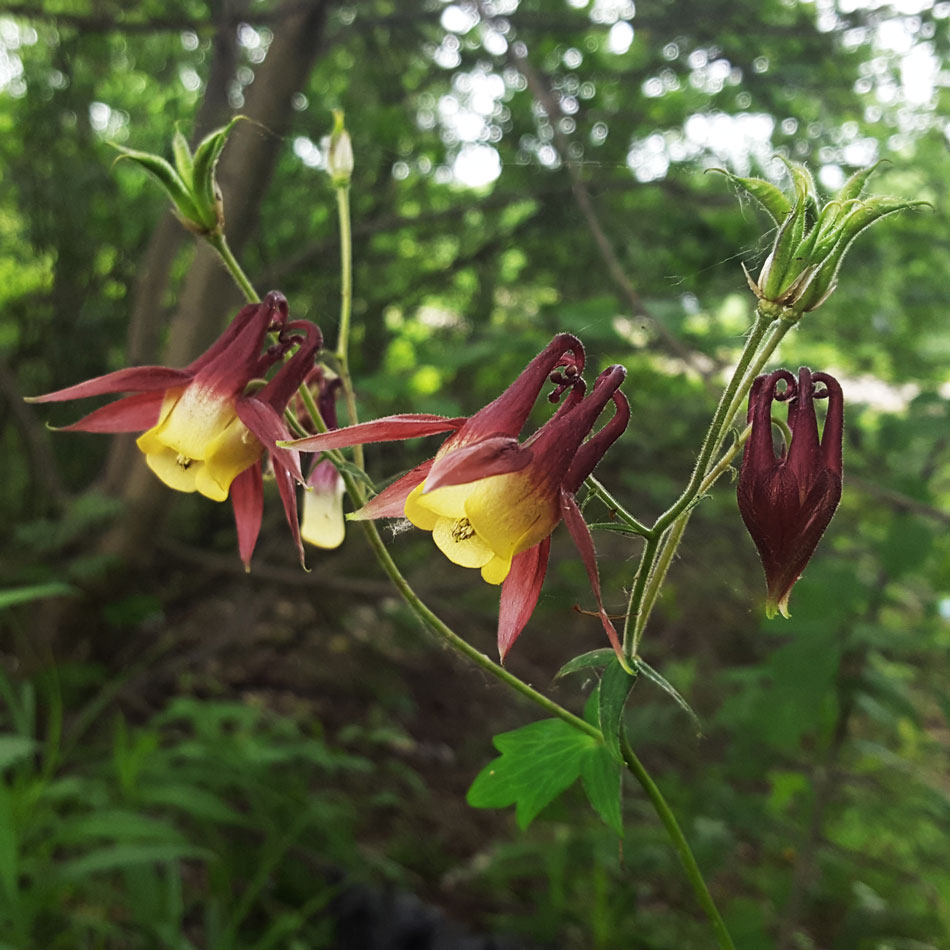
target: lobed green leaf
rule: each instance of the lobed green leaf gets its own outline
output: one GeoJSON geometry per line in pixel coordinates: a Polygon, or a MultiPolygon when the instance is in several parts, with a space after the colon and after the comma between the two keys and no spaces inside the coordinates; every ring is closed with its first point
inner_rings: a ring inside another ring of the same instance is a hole
{"type": "Polygon", "coordinates": [[[201,218],[190,191],[174,167],[165,159],[153,154],[130,149],[112,142],[112,147],[120,152],[117,162],[124,158],[130,159],[143,168],[155,178],[171,200],[178,216],[184,223],[201,224],[201,218]]]}
{"type": "Polygon", "coordinates": [[[560,719],[545,719],[496,736],[493,743],[501,755],[486,766],[475,779],[467,794],[468,804],[481,808],[500,808],[515,804],[517,824],[523,829],[548,805],[580,777],[585,756],[600,745],[597,739],[576,729],[560,719]]]}

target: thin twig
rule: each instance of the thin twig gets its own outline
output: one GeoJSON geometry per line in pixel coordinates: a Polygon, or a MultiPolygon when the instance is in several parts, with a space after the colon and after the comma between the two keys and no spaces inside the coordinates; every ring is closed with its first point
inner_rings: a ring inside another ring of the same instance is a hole
{"type": "MultiPolygon", "coordinates": [[[[573,194],[609,275],[634,317],[650,323],[667,348],[697,373],[710,389],[714,388],[710,376],[710,369],[700,357],[662,324],[650,311],[628,277],[600,221],[577,163],[570,161],[569,143],[558,122],[565,115],[552,95],[547,83],[525,54],[519,55],[517,45],[509,44],[506,56],[508,63],[521,73],[532,95],[549,119],[555,148],[571,180],[573,194]]],[[[492,15],[485,11],[483,2],[478,3],[483,20],[492,21],[492,15]]]]}

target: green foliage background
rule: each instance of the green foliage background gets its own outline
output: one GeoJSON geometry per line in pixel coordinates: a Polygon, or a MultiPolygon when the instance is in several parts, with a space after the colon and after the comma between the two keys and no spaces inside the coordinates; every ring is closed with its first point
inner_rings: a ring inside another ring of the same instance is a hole
{"type": "MultiPolygon", "coordinates": [[[[755,272],[767,245],[766,222],[707,167],[777,177],[776,151],[809,164],[829,186],[856,165],[887,158],[873,189],[931,202],[934,212],[897,215],[860,238],[832,298],[785,341],[781,363],[837,373],[847,397],[846,488],[840,511],[791,601],[792,621],[764,621],[758,564],[725,479],[697,509],[642,652],[700,714],[704,734],[651,682],[638,682],[628,712],[630,737],[673,803],[741,948],[941,948],[950,946],[948,670],[950,577],[948,114],[949,5],[732,1],[493,0],[494,29],[467,3],[312,0],[326,14],[314,60],[286,131],[254,126],[279,152],[271,181],[224,181],[225,190],[250,189],[260,209],[241,259],[259,287],[283,289],[295,316],[317,320],[332,339],[339,289],[334,194],[315,160],[333,107],[343,107],[354,143],[355,339],[353,365],[364,418],[396,410],[467,414],[495,396],[558,329],[582,336],[593,368],[623,361],[635,417],[598,475],[636,514],[651,520],[682,488],[715,401],[696,367],[716,383],[737,353],[753,310],[739,261],[755,272]],[[612,281],[577,202],[551,123],[515,68],[523,51],[561,106],[558,129],[640,304],[637,313],[612,281]],[[494,148],[501,175],[473,189],[451,174],[467,144],[494,148]],[[930,68],[930,93],[914,95],[912,63],[930,68]]],[[[76,418],[75,405],[37,412],[19,399],[126,365],[131,310],[150,239],[167,211],[160,195],[131,163],[114,164],[108,140],[165,153],[177,122],[190,133],[209,80],[215,42],[231,43],[236,57],[222,89],[237,112],[294,5],[62,1],[0,9],[0,529],[3,588],[27,593],[0,598],[0,947],[334,947],[334,904],[346,881],[388,882],[417,893],[475,929],[520,934],[537,946],[703,948],[710,940],[650,806],[628,788],[624,844],[571,791],[521,833],[512,811],[468,811],[464,791],[493,754],[490,738],[534,716],[431,646],[373,571],[355,532],[339,552],[310,554],[311,576],[297,573],[274,494],[251,577],[240,571],[228,507],[177,496],[150,541],[118,564],[107,539],[134,515],[106,464],[111,440],[44,430],[76,418]]],[[[509,661],[518,674],[544,687],[570,655],[600,646],[598,624],[569,610],[587,597],[584,569],[558,535],[543,601],[509,661]]],[[[497,594],[407,532],[392,541],[413,582],[460,633],[490,651],[497,594]]],[[[621,610],[638,542],[605,533],[596,537],[609,610],[621,610]]],[[[148,361],[157,362],[196,252],[187,239],[175,246],[148,361]]],[[[382,481],[423,458],[418,444],[373,448],[370,471],[382,481]]],[[[575,676],[554,687],[560,700],[580,711],[593,683],[575,676]]],[[[217,331],[230,312],[185,314],[217,331]]]]}

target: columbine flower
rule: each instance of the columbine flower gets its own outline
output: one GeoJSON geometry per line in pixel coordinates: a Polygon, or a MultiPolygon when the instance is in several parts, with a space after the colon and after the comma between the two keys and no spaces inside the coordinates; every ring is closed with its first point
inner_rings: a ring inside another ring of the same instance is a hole
{"type": "Polygon", "coordinates": [[[303,554],[298,531],[294,480],[303,481],[297,453],[274,445],[290,436],[280,416],[297,387],[313,366],[313,355],[323,342],[319,328],[306,321],[287,321],[288,305],[282,294],[272,291],[261,303],[244,306],[221,337],[203,354],[183,370],[157,366],[130,367],[30,400],[34,402],[51,402],[125,392],[134,393],[90,413],[64,429],[93,432],[130,432],[146,430],[136,441],[151,469],[166,485],[178,491],[199,493],[220,502],[230,497],[234,509],[241,558],[248,567],[259,532],[263,506],[261,458],[266,448],[271,452],[278,486],[301,558],[303,554]],[[294,346],[299,344],[297,351],[257,392],[246,391],[251,380],[259,379],[294,346]],[[261,353],[268,331],[277,332],[277,342],[261,353]]]}
{"type": "Polygon", "coordinates": [[[318,451],[378,441],[397,440],[455,430],[434,457],[400,478],[350,517],[357,519],[406,516],[414,525],[431,532],[438,547],[455,564],[480,569],[484,581],[502,586],[498,633],[499,651],[503,659],[528,621],[537,602],[547,567],[551,533],[563,517],[585,564],[605,631],[619,656],[622,652],[617,634],[603,607],[593,542],[573,495],[629,422],[629,405],[618,389],[627,372],[617,364],[602,372],[587,398],[583,381],[584,351],[580,341],[568,334],[559,334],[502,395],[470,418],[447,419],[436,415],[395,415],[291,443],[298,450],[318,451]],[[549,379],[557,385],[550,398],[554,402],[568,389],[564,403],[547,423],[522,444],[517,438],[543,385],[549,379]],[[607,402],[614,401],[615,415],[594,437],[584,442],[607,402]]]}
{"type": "MultiPolygon", "coordinates": [[[[343,497],[345,490],[343,480],[333,463],[326,459],[315,458],[307,480],[307,489],[303,495],[300,535],[304,541],[320,548],[331,549],[339,547],[345,539],[345,524],[343,512],[343,497]]],[[[336,399],[341,386],[341,379],[322,366],[316,366],[311,372],[306,384],[314,394],[320,417],[330,430],[337,429],[336,399]]],[[[309,414],[300,400],[298,415],[302,424],[311,426],[309,414]]]]}
{"type": "Polygon", "coordinates": [[[768,594],[766,610],[769,619],[779,612],[787,618],[789,593],[813,554],[840,501],[842,484],[843,397],[839,383],[826,373],[812,373],[807,367],[800,368],[797,381],[789,371],[782,369],[756,379],[751,389],[748,414],[752,429],[744,454],[738,484],[738,503],[741,515],[759,552],[766,575],[768,594]],[[773,400],[788,401],[788,426],[792,433],[791,444],[776,458],[771,435],[771,408],[773,400]],[[828,411],[820,443],[813,399],[828,398],[828,411]],[[780,379],[788,385],[781,394],[775,389],[780,379]],[[815,382],[824,383],[824,389],[816,393],[815,382]]]}

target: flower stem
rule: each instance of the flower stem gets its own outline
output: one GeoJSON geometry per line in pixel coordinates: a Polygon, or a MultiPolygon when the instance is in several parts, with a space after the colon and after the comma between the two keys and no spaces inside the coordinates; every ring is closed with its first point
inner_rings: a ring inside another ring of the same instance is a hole
{"type": "MultiPolygon", "coordinates": [[[[707,469],[713,453],[720,447],[725,434],[740,408],[753,381],[797,319],[782,318],[773,320],[758,313],[757,322],[742,355],[747,359],[741,358],[719,405],[719,409],[726,408],[721,417],[718,408],[703,446],[711,446],[713,452],[705,453],[707,469]],[[764,332],[770,322],[772,327],[759,348],[750,348],[756,328],[761,324],[764,332]],[[718,417],[719,421],[718,434],[712,436],[718,417]]],[[[632,606],[636,595],[636,611],[628,609],[627,622],[633,617],[633,630],[631,638],[631,655],[635,655],[669,567],[681,540],[691,513],[690,502],[708,491],[726,468],[748,435],[748,426],[734,445],[712,469],[704,473],[696,491],[675,516],[672,529],[667,533],[659,550],[651,555],[648,584],[636,585],[630,601],[632,606]],[[643,590],[638,593],[637,586],[642,586],[643,590]]],[[[654,531],[660,526],[666,515],[662,515],[654,525],[654,531]]],[[[673,511],[679,506],[684,496],[668,510],[673,511]]],[[[645,549],[641,563],[641,570],[648,553],[645,549]]],[[[627,648],[627,626],[625,626],[625,653],[627,648]]]]}
{"type": "Polygon", "coordinates": [[[645,537],[650,537],[652,531],[629,513],[626,509],[605,487],[598,479],[591,475],[587,479],[586,483],[591,493],[600,498],[616,517],[634,533],[645,537]]]}
{"type": "MultiPolygon", "coordinates": [[[[447,645],[497,679],[551,714],[590,736],[602,740],[601,731],[524,682],[463,639],[442,621],[421,599],[402,574],[392,558],[373,522],[367,520],[363,525],[366,537],[378,561],[414,614],[447,645]]],[[[342,472],[343,477],[349,491],[351,478],[350,473],[342,472]]]]}
{"type": "MultiPolygon", "coordinates": [[[[677,501],[658,518],[653,527],[653,531],[662,531],[670,525],[680,513],[687,509],[698,494],[712,457],[719,445],[723,432],[735,413],[734,405],[738,405],[744,397],[744,385],[750,366],[761,366],[770,354],[763,351],[760,362],[753,362],[764,336],[772,321],[757,312],[755,324],[750,332],[735,370],[721,397],[706,435],[689,482],[677,501]]],[[[777,339],[772,348],[777,344],[777,339]]]]}
{"type": "MultiPolygon", "coordinates": [[[[599,729],[536,690],[461,638],[422,601],[396,565],[373,522],[367,521],[362,523],[365,535],[380,565],[415,615],[450,648],[553,716],[595,739],[603,741],[603,734],[599,729]]],[[[701,906],[711,920],[721,950],[735,949],[683,833],[662,794],[634,753],[625,736],[621,735],[623,756],[628,768],[642,786],[669,835],[701,906]]],[[[350,421],[355,424],[358,420],[348,361],[348,350],[352,294],[351,238],[348,189],[339,186],[337,193],[341,240],[341,307],[340,330],[336,354],[340,365],[342,382],[350,421]]],[[[594,493],[615,510],[623,523],[647,540],[638,581],[641,598],[646,580],[645,563],[653,564],[660,535],[656,527],[649,529],[628,513],[595,478],[588,481],[594,493]]],[[[257,302],[259,296],[231,251],[223,234],[207,237],[249,302],[257,302]]],[[[358,507],[365,501],[365,492],[352,471],[342,468],[340,472],[348,492],[358,507]]],[[[328,430],[308,389],[302,385],[299,390],[319,432],[328,430]]],[[[363,469],[362,448],[357,446],[354,454],[358,469],[363,469]]],[[[336,452],[326,453],[338,460],[336,452]]]]}
{"type": "MultiPolygon", "coordinates": [[[[785,332],[770,336],[771,347],[759,348],[774,318],[757,311],[755,323],[750,331],[736,367],[720,399],[704,439],[689,482],[677,500],[657,518],[651,529],[651,535],[641,555],[640,563],[626,612],[624,628],[624,652],[629,661],[633,660],[652,604],[644,604],[645,594],[656,569],[660,548],[659,541],[673,522],[688,512],[694,501],[699,495],[712,458],[751,381],[750,370],[762,366],[785,332]]],[[[668,556],[664,545],[663,554],[667,567],[683,534],[681,529],[668,534],[666,545],[673,544],[668,556]]],[[[657,583],[649,586],[656,597],[662,578],[660,574],[657,583]]]]}
{"type": "MultiPolygon", "coordinates": [[[[354,390],[349,365],[349,342],[351,323],[352,301],[352,235],[349,196],[349,184],[336,186],[336,190],[340,243],[341,265],[341,295],[339,332],[336,353],[339,364],[341,383],[350,424],[353,425],[359,422],[354,390]]],[[[353,447],[354,460],[361,469],[364,465],[363,446],[358,445],[353,447]]]]}
{"type": "Polygon", "coordinates": [[[220,231],[207,235],[206,239],[219,255],[235,281],[249,303],[256,303],[261,299],[230,249],[223,231],[220,231]]]}
{"type": "Polygon", "coordinates": [[[673,813],[659,789],[634,752],[625,734],[621,733],[621,752],[628,769],[644,789],[673,844],[698,901],[711,922],[720,950],[735,950],[735,946],[714,901],[687,841],[673,813]]]}
{"type": "MultiPolygon", "coordinates": [[[[664,538],[653,570],[643,596],[639,612],[636,617],[633,635],[633,652],[636,653],[654,605],[664,582],[670,565],[677,550],[692,512],[691,508],[683,512],[676,520],[664,538]]],[[[736,454],[747,439],[751,431],[751,426],[747,426],[729,449],[709,472],[701,485],[699,495],[704,494],[709,491],[718,479],[729,467],[736,454]]]]}

